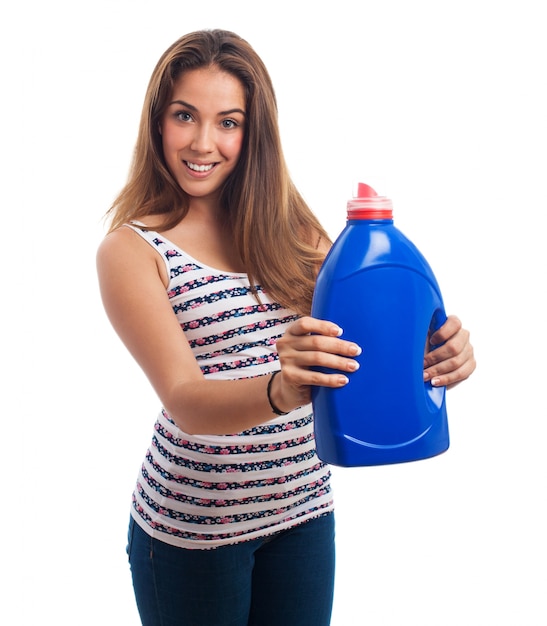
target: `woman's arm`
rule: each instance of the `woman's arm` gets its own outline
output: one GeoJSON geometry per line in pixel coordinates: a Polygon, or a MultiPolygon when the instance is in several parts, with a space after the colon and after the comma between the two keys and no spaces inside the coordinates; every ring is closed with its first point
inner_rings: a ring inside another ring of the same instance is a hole
{"type": "MultiPolygon", "coordinates": [[[[228,434],[245,430],[275,417],[269,404],[266,389],[270,376],[230,381],[207,380],[203,375],[168,300],[163,266],[157,253],[130,229],[122,227],[106,236],[98,250],[97,265],[101,294],[106,312],[116,332],[145,373],[165,408],[180,428],[191,434],[228,434]]],[[[354,367],[355,344],[338,339],[338,329],[334,324],[306,318],[309,322],[298,320],[295,332],[288,331],[281,344],[290,348],[290,357],[285,358],[284,371],[287,366],[290,374],[277,376],[271,389],[272,400],[280,409],[288,411],[309,401],[309,384],[322,384],[335,387],[345,383],[339,375],[321,375],[306,368],[312,365],[323,365],[348,372],[354,367]]]]}

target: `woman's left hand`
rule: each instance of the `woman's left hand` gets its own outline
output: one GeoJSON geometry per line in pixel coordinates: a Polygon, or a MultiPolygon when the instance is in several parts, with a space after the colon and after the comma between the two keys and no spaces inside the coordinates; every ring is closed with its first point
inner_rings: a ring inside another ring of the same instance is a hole
{"type": "Polygon", "coordinates": [[[461,321],[455,316],[451,315],[447,319],[443,326],[429,337],[429,345],[438,347],[426,352],[424,359],[424,381],[430,380],[432,385],[437,387],[444,386],[451,388],[469,377],[475,369],[476,365],[473,348],[469,341],[470,333],[462,327],[461,321]]]}

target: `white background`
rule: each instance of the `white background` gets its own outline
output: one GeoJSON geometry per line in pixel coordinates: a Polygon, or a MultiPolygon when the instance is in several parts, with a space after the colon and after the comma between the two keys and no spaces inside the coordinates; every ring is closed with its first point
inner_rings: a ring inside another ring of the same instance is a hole
{"type": "Polygon", "coordinates": [[[487,624],[546,626],[545,565],[547,561],[545,487],[545,241],[542,224],[547,206],[546,23],[540,0],[374,1],[337,0],[245,1],[95,0],[89,3],[25,0],[3,9],[0,28],[1,64],[2,225],[1,474],[2,569],[7,578],[0,587],[2,624],[138,625],[124,549],[130,494],[159,406],[148,384],[111,329],[100,304],[94,265],[95,250],[103,235],[102,216],[125,181],[148,77],[162,51],[182,34],[203,27],[226,27],[244,36],[264,59],[276,86],[285,151],[294,180],[334,238],[344,226],[346,202],[361,179],[394,201],[396,225],[419,246],[435,270],[449,311],[460,316],[471,331],[479,366],[473,378],[448,395],[451,449],[436,459],[401,466],[333,470],[338,514],[338,571],[333,626],[475,626],[487,624]]]}

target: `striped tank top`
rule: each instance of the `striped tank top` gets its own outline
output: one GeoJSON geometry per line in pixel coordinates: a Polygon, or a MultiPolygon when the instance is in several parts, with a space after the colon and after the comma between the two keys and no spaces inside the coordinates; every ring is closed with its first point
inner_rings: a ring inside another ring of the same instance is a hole
{"type": "MultiPolygon", "coordinates": [[[[140,470],[133,496],[131,514],[138,525],[150,535],[169,544],[189,549],[209,549],[269,535],[330,512],[333,508],[329,468],[316,456],[311,405],[306,405],[243,432],[232,435],[192,435],[182,432],[163,408],[157,417],[151,442],[140,470]]],[[[270,300],[265,292],[257,286],[261,304],[252,296],[247,275],[219,271],[198,262],[160,234],[130,224],[132,228],[157,250],[164,260],[170,278],[167,293],[170,303],[206,379],[240,379],[270,374],[279,368],[276,342],[296,316],[293,312],[270,300]]]]}

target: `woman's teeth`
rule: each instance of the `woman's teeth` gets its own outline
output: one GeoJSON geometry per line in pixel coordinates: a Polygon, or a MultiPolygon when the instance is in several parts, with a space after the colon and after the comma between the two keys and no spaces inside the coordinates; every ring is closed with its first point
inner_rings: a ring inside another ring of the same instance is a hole
{"type": "Polygon", "coordinates": [[[202,165],[200,165],[194,164],[190,162],[186,162],[187,167],[197,172],[204,172],[209,171],[213,168],[214,164],[202,165]]]}

